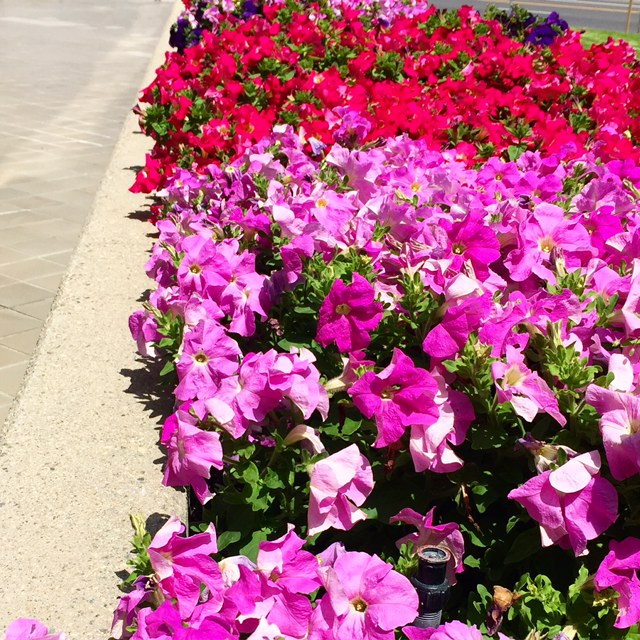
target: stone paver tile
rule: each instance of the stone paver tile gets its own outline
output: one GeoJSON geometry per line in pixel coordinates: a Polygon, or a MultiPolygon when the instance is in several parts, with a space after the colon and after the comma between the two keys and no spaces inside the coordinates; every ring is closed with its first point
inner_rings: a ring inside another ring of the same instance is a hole
{"type": "Polygon", "coordinates": [[[2,345],[0,345],[0,369],[4,367],[14,365],[25,361],[26,357],[24,353],[2,345]]]}
{"type": "MultiPolygon", "coordinates": [[[[62,271],[60,265],[45,259],[37,258],[33,258],[5,265],[2,269],[2,275],[0,275],[0,286],[2,283],[2,277],[7,276],[15,280],[19,280],[32,283],[43,276],[56,275],[62,271]]],[[[50,290],[52,290],[48,287],[44,287],[50,290]]],[[[57,289],[57,284],[54,289],[57,289]]]]}
{"type": "Polygon", "coordinates": [[[43,321],[47,318],[50,312],[54,297],[52,296],[41,300],[17,306],[16,305],[15,310],[43,321]]]}
{"type": "MultiPolygon", "coordinates": [[[[39,277],[31,279],[29,283],[40,287],[56,293],[64,276],[64,272],[60,270],[60,272],[53,274],[39,277]]],[[[58,264],[58,268],[61,268],[62,265],[58,264]]]]}
{"type": "Polygon", "coordinates": [[[68,266],[69,260],[73,250],[69,248],[69,250],[59,252],[50,254],[46,256],[46,259],[54,262],[64,267],[68,266]]]}
{"type": "Polygon", "coordinates": [[[13,308],[27,303],[39,301],[51,296],[51,292],[45,289],[22,282],[21,282],[0,287],[0,306],[4,307],[13,308]]]}
{"type": "Polygon", "coordinates": [[[25,227],[40,223],[51,218],[52,217],[40,212],[31,211],[26,209],[5,213],[0,213],[0,232],[2,232],[3,240],[4,241],[6,231],[18,227],[24,228],[25,227]]]}
{"type": "Polygon", "coordinates": [[[9,366],[0,368],[0,392],[10,396],[15,396],[19,390],[28,364],[27,358],[23,362],[9,366]]]}
{"type": "Polygon", "coordinates": [[[8,247],[5,245],[0,245],[0,266],[22,260],[26,259],[28,256],[24,253],[8,247]]]}
{"type": "Polygon", "coordinates": [[[51,260],[58,261],[49,256],[56,255],[66,251],[70,251],[76,244],[77,238],[50,237],[50,238],[39,237],[34,238],[18,242],[14,245],[15,249],[31,257],[46,257],[51,260]]]}
{"type": "MultiPolygon", "coordinates": [[[[16,279],[9,277],[3,273],[0,273],[0,287],[11,284],[15,284],[16,283],[16,279]]],[[[4,269],[1,270],[4,271],[4,269]]]]}
{"type": "Polygon", "coordinates": [[[36,319],[13,310],[0,307],[0,338],[40,327],[42,323],[36,319]]]}
{"type": "Polygon", "coordinates": [[[41,331],[41,327],[36,327],[38,328],[31,329],[3,337],[0,337],[0,345],[7,346],[14,350],[19,351],[28,356],[33,352],[39,338],[41,331]]]}

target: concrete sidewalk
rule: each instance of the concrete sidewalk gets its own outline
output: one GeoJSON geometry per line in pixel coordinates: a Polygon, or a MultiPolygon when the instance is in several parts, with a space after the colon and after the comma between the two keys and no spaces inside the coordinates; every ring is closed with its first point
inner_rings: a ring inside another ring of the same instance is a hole
{"type": "Polygon", "coordinates": [[[58,0],[49,3],[38,0],[1,0],[0,9],[0,426],[5,418],[22,381],[26,367],[93,202],[128,111],[134,105],[147,65],[172,7],[174,0],[58,0]]]}
{"type": "MultiPolygon", "coordinates": [[[[105,173],[92,210],[48,318],[20,393],[0,436],[0,520],[2,524],[2,553],[0,557],[0,634],[15,617],[37,617],[53,630],[66,630],[72,640],[106,640],[118,594],[119,572],[125,569],[132,534],[128,514],[138,512],[151,517],[157,526],[167,514],[187,515],[184,494],[161,486],[162,473],[157,430],[152,418],[158,415],[156,396],[145,386],[150,379],[135,358],[134,345],[128,333],[127,317],[139,305],[136,301],[149,284],[143,269],[150,246],[149,227],[132,214],[143,207],[144,199],[127,192],[133,175],[128,168],[142,162],[150,142],[137,132],[137,119],[130,113],[105,173]]],[[[153,69],[162,62],[168,35],[168,22],[162,32],[158,29],[159,41],[146,77],[129,94],[150,81],[153,69]]],[[[27,255],[22,247],[20,259],[57,263],[51,257],[69,251],[58,248],[50,254],[27,255]]],[[[114,52],[109,73],[118,86],[118,71],[124,61],[114,52]]],[[[27,208],[38,194],[29,195],[29,182],[25,180],[20,198],[27,208]]],[[[45,233],[32,247],[46,250],[52,239],[45,233]]],[[[97,182],[100,163],[84,158],[97,182]]],[[[124,119],[129,103],[110,117],[124,119]]],[[[179,4],[163,8],[166,18],[172,10],[176,16],[179,4]]],[[[28,316],[23,310],[10,309],[12,313],[28,316]]],[[[61,228],[67,218],[59,217],[61,228]]]]}

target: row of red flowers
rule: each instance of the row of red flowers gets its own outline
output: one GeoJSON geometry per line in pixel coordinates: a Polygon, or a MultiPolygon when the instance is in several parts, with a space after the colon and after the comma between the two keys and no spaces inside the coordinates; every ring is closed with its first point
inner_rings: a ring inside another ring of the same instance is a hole
{"type": "Polygon", "coordinates": [[[157,141],[134,185],[134,190],[148,192],[162,185],[177,165],[187,168],[233,158],[268,133],[276,123],[291,124],[302,131],[311,152],[333,142],[338,132],[341,144],[348,141],[351,124],[342,122],[345,109],[363,119],[367,130],[366,142],[403,133],[426,140],[432,149],[453,148],[471,164],[496,154],[513,157],[525,149],[554,153],[570,142],[576,145],[576,154],[599,145],[605,158],[640,158],[636,144],[640,139],[640,73],[633,49],[625,43],[599,45],[585,51],[576,32],[570,31],[545,48],[510,37],[498,20],[485,20],[471,7],[443,14],[432,7],[413,17],[399,16],[389,25],[371,19],[366,13],[344,7],[338,16],[331,9],[313,4],[303,9],[274,4],[247,18],[221,13],[214,31],[203,31],[199,42],[181,52],[171,52],[153,83],[144,91],[141,102],[148,105],[141,119],[145,132],[157,141]]]}

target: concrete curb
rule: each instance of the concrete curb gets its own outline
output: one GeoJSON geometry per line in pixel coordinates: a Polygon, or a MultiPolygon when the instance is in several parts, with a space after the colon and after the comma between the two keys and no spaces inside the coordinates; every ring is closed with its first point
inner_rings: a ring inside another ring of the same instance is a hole
{"type": "MultiPolygon", "coordinates": [[[[153,525],[162,521],[162,515],[175,514],[186,518],[185,494],[161,486],[162,473],[157,429],[150,417],[157,417],[155,400],[142,365],[135,360],[135,347],[128,332],[127,317],[137,306],[136,300],[149,284],[143,270],[150,245],[149,228],[129,214],[142,207],[142,198],[127,192],[134,175],[126,168],[141,164],[149,145],[145,136],[133,134],[138,129],[136,117],[131,113],[126,121],[81,238],[40,339],[20,394],[7,420],[5,438],[0,455],[0,520],[3,524],[3,553],[0,559],[0,632],[16,617],[36,617],[55,630],[65,630],[73,640],[102,640],[108,637],[112,614],[117,602],[119,578],[116,573],[126,568],[131,534],[129,513],[153,514],[153,525]]],[[[168,29],[182,6],[177,1],[147,71],[144,85],[149,83],[167,48],[168,29]]]]}

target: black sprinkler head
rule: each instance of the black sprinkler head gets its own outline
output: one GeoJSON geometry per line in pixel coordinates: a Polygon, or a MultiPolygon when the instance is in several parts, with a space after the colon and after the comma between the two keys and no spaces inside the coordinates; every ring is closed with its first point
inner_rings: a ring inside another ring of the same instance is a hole
{"type": "Polygon", "coordinates": [[[440,625],[442,611],[448,600],[451,586],[447,578],[447,567],[452,558],[451,554],[448,550],[433,546],[427,546],[418,550],[418,574],[412,577],[411,581],[419,596],[419,615],[414,622],[414,626],[421,628],[436,627],[440,625]]]}

